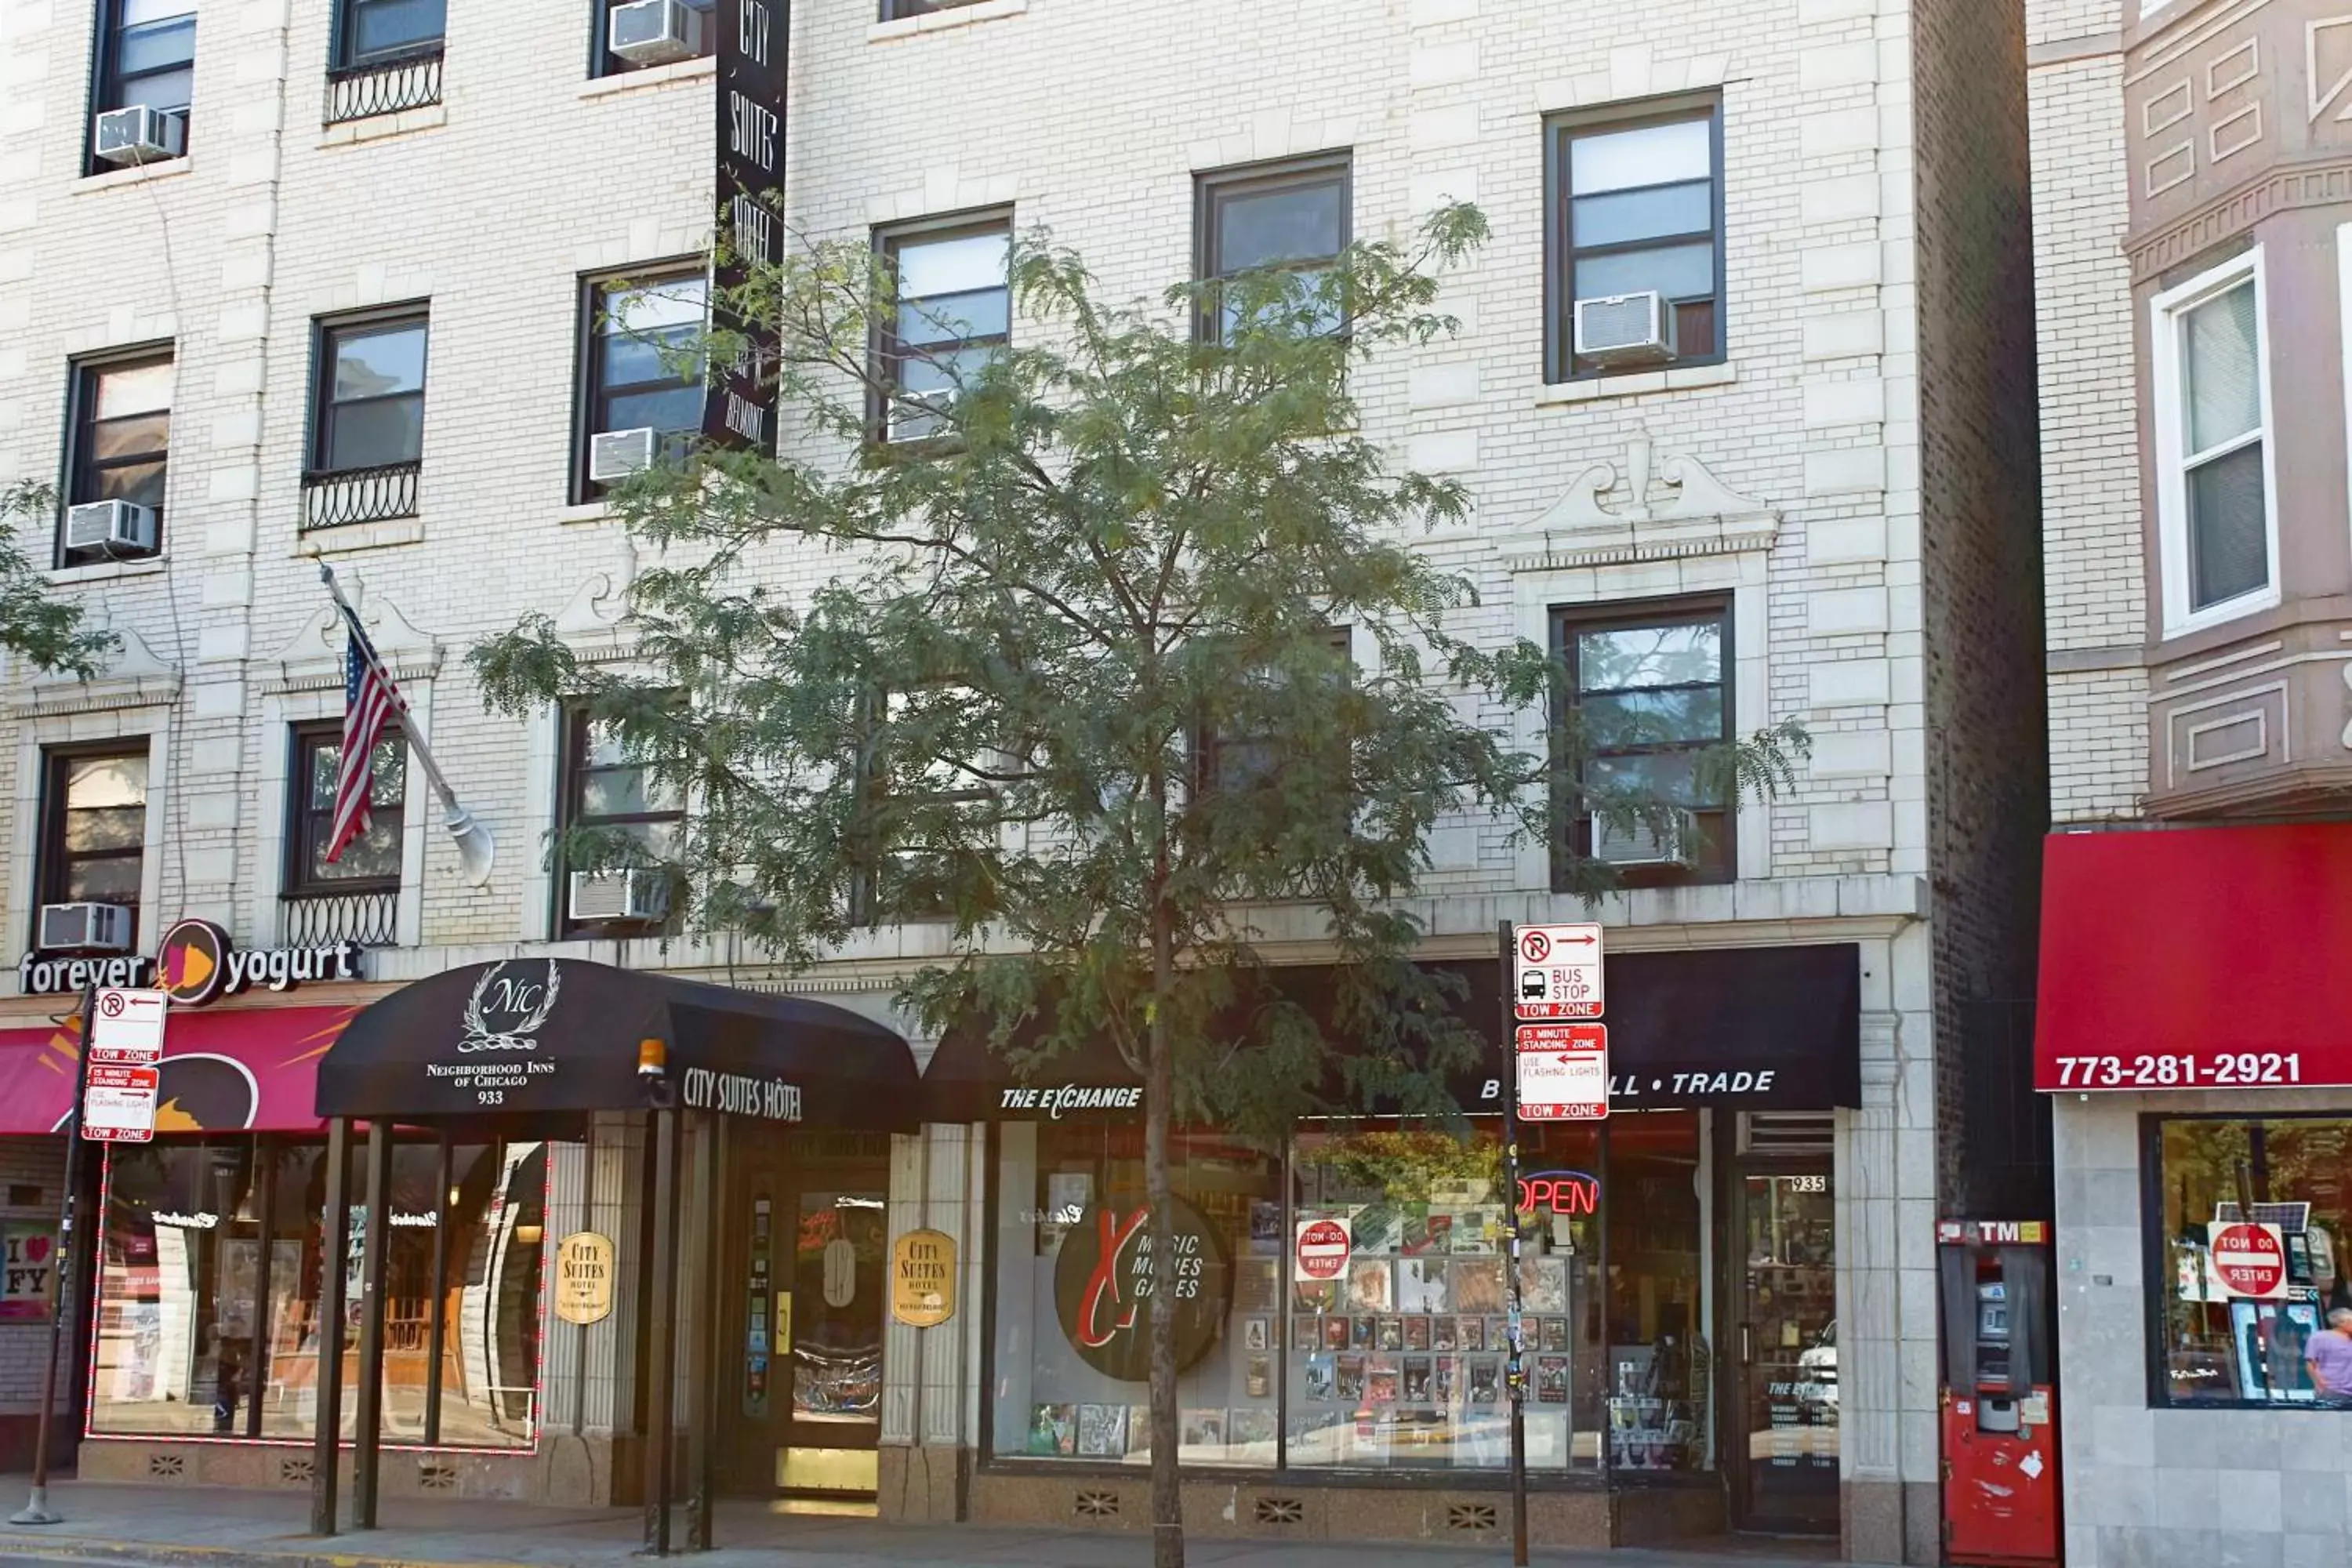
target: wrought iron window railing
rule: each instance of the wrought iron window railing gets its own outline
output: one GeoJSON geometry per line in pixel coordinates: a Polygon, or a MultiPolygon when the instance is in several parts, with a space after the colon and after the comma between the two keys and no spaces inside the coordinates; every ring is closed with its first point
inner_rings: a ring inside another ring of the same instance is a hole
{"type": "Polygon", "coordinates": [[[439,40],[394,54],[382,55],[329,70],[325,94],[324,122],[331,125],[439,103],[442,90],[443,45],[439,40]]]}
{"type": "Polygon", "coordinates": [[[300,891],[286,893],[281,899],[280,925],[282,944],[289,946],[331,945],[350,941],[364,946],[389,946],[396,942],[398,888],[352,891],[300,891]]]}
{"type": "Polygon", "coordinates": [[[304,528],[312,530],[416,516],[420,460],[362,468],[331,472],[312,471],[303,475],[304,528]]]}

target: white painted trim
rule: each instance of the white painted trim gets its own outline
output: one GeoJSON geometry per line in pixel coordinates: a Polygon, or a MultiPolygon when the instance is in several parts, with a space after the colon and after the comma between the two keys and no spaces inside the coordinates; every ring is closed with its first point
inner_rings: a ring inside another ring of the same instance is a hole
{"type": "MultiPolygon", "coordinates": [[[[2336,391],[2345,405],[2347,463],[2352,465],[2352,222],[2339,225],[2336,232],[2339,293],[2339,312],[2338,316],[2340,378],[2336,391]]],[[[2352,529],[2352,486],[2347,486],[2347,529],[2352,529]]]]}
{"type": "Polygon", "coordinates": [[[525,779],[535,798],[528,799],[523,816],[524,830],[511,853],[524,857],[520,928],[523,942],[549,942],[554,938],[554,877],[548,864],[549,837],[559,826],[562,789],[562,710],[560,704],[547,703],[533,711],[527,727],[525,779]]]}
{"type": "Polygon", "coordinates": [[[2281,601],[2276,443],[2271,385],[2266,281],[2263,248],[2259,246],[2153,298],[2149,316],[2163,634],[2170,638],[2276,606],[2281,601]],[[2267,581],[2264,587],[2199,610],[2189,605],[2188,503],[2185,479],[2186,442],[2179,323],[2184,313],[2250,279],[2255,292],[2259,391],[2264,483],[2267,581]]]}

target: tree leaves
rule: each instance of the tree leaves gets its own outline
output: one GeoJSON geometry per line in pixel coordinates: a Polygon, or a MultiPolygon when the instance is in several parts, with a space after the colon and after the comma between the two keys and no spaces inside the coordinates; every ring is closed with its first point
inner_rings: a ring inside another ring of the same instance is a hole
{"type": "Polygon", "coordinates": [[[98,674],[100,658],[119,647],[119,638],[110,631],[86,626],[80,604],[57,596],[18,537],[25,527],[44,528],[55,516],[56,496],[50,488],[21,480],[0,489],[0,647],[46,672],[71,674],[86,680],[98,674]]]}

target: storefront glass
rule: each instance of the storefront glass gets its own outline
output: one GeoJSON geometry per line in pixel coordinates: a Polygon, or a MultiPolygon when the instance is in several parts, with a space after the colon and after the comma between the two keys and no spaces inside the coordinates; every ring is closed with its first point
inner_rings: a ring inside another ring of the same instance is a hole
{"type": "MultiPolygon", "coordinates": [[[[1302,1129],[1278,1161],[1208,1134],[1178,1134],[1173,1186],[1223,1252],[1224,1273],[1204,1321],[1180,1311],[1180,1337],[1198,1340],[1180,1383],[1185,1464],[1425,1471],[1499,1470],[1509,1463],[1506,1216],[1499,1126],[1487,1121],[1465,1134],[1376,1121],[1302,1129]]],[[[1698,1112],[1662,1112],[1522,1129],[1521,1287],[1528,1465],[1542,1473],[1712,1468],[1705,1146],[1698,1112]]],[[[992,1436],[996,1456],[1143,1463],[1147,1394],[1141,1361],[1111,1365],[1093,1344],[1118,1321],[1104,1282],[1132,1278],[1131,1267],[1100,1268],[1104,1238],[1125,1238],[1141,1206],[1101,1196],[1141,1190],[1140,1127],[1010,1123],[999,1127],[992,1436]]]]}
{"type": "MultiPolygon", "coordinates": [[[[163,1141],[115,1150],[109,1169],[89,1427],[93,1434],[306,1439],[315,1432],[325,1176],[322,1142],[246,1137],[163,1141]]],[[[394,1146],[386,1262],[385,1441],[467,1447],[529,1447],[535,1432],[546,1145],[535,1142],[460,1145],[404,1142],[394,1146]],[[441,1355],[432,1357],[437,1319],[441,1355]]],[[[353,1431],[361,1268],[367,1221],[358,1150],[352,1151],[351,1226],[337,1252],[346,1273],[344,1432],[353,1431]]]]}
{"type": "Polygon", "coordinates": [[[2268,1119],[2165,1119],[2151,1132],[2161,1206],[2148,1249],[2161,1319],[2158,1403],[2177,1405],[2313,1404],[2320,1397],[2308,1361],[2308,1344],[2332,1310],[2352,1307],[2352,1287],[2341,1274],[2347,1223],[2352,1219],[2352,1120],[2281,1116],[2268,1119]]]}

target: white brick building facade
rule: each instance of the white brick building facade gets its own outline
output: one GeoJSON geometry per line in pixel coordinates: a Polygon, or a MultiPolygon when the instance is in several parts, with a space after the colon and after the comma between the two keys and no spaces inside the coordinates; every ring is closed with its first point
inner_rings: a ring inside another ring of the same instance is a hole
{"type": "MultiPolygon", "coordinates": [[[[1702,593],[1731,599],[1739,729],[1801,721],[1815,748],[1793,791],[1742,812],[1735,882],[1615,894],[1599,906],[1619,949],[1860,943],[1864,1104],[1837,1115],[1843,1527],[1855,1556],[1932,1562],[1937,1550],[1931,1218],[1963,1202],[1960,1002],[2021,995],[2014,889],[2032,871],[1998,825],[2033,809],[2035,764],[2000,730],[2040,722],[2015,563],[2032,512],[2030,442],[2004,438],[2028,393],[2030,346],[1969,325],[2006,289],[1996,253],[2021,242],[2022,184],[1952,128],[2022,153],[2022,115],[1995,68],[2022,49],[2015,28],[1955,0],[1511,6],[1491,0],[1274,5],[998,0],[898,24],[852,0],[801,0],[793,15],[789,211],[813,237],[988,206],[1052,228],[1118,298],[1153,294],[1192,264],[1196,174],[1297,153],[1348,152],[1356,235],[1400,237],[1441,199],[1475,200],[1495,237],[1446,289],[1461,337],[1377,363],[1360,379],[1366,426],[1409,464],[1464,479],[1476,515],[1427,548],[1479,585],[1478,634],[1546,638],[1554,608],[1702,593]],[[1722,102],[1725,363],[1553,384],[1543,374],[1547,118],[1692,97],[1722,102]],[[1631,519],[1712,477],[1714,537],[1652,544],[1631,519]]],[[[589,8],[579,0],[451,5],[440,104],[330,128],[319,122],[330,29],[324,4],[205,0],[186,158],[84,178],[80,153],[95,32],[86,0],[6,0],[0,7],[0,479],[57,477],[76,358],[168,342],[177,361],[163,559],[58,572],[58,586],[126,637],[115,668],[90,686],[12,675],[0,758],[6,918],[22,942],[35,906],[44,747],[151,734],[144,908],[156,919],[205,915],[256,947],[279,934],[289,723],[340,712],[338,654],[310,555],[324,554],[353,590],[456,787],[500,844],[488,885],[469,887],[412,770],[398,944],[373,960],[383,983],[547,944],[553,900],[541,850],[556,788],[554,717],[523,731],[486,713],[461,662],[469,645],[537,610],[583,639],[612,637],[637,552],[600,507],[568,504],[581,278],[693,255],[707,231],[712,120],[708,61],[584,80],[589,8]],[[315,319],[399,301],[430,301],[430,359],[416,517],[305,533],[301,521],[315,319]]],[[[1438,957],[1490,952],[1494,921],[1577,910],[1549,892],[1546,858],[1464,823],[1441,830],[1424,905],[1438,957]]],[[[2086,391],[2062,439],[2045,424],[2053,582],[2113,546],[2111,409],[2086,391]]],[[[972,1342],[894,1331],[884,1444],[960,1453],[974,1446],[972,1342]]],[[[898,1207],[961,1235],[974,1206],[961,1127],[901,1150],[898,1207]]],[[[573,943],[563,952],[765,980],[771,972],[726,944],[573,943]]],[[[930,937],[881,932],[817,979],[873,1006],[930,937]]],[[[2097,61],[2037,72],[2036,116],[2091,193],[2097,138],[2070,116],[2067,82],[2097,61]]],[[[2121,645],[2137,608],[2070,589],[2051,601],[2063,650],[2121,645]]],[[[2056,781],[2063,815],[2105,814],[2127,799],[2129,742],[2056,781]]],[[[2122,727],[2137,706],[2094,664],[2053,679],[2053,705],[2122,727]]],[[[2113,321],[2044,313],[2042,349],[2115,343],[2113,321]]],[[[2113,270],[2112,238],[2091,234],[2044,264],[2113,270]]],[[[761,569],[803,587],[824,563],[777,560],[761,569]]],[[[2044,192],[2087,226],[2096,204],[2044,192]]]]}

